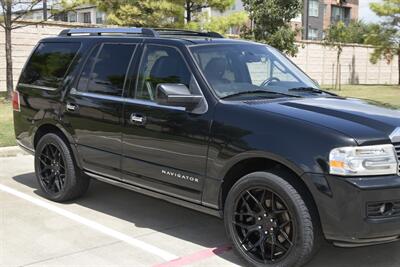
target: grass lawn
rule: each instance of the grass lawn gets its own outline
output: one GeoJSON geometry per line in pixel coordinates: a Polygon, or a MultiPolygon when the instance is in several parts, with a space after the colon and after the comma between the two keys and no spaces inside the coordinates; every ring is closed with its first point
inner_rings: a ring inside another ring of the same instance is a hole
{"type": "MultiPolygon", "coordinates": [[[[400,109],[400,86],[391,86],[379,85],[375,86],[365,85],[354,85],[348,86],[343,86],[341,91],[334,90],[333,92],[340,95],[348,97],[352,97],[364,99],[377,101],[382,103],[390,107],[400,109]]],[[[5,146],[11,146],[16,145],[14,134],[13,123],[13,117],[12,112],[11,103],[4,100],[4,96],[0,94],[0,147],[5,146]]],[[[322,86],[326,89],[329,89],[329,87],[322,86]]]]}
{"type": "Polygon", "coordinates": [[[11,103],[7,101],[5,101],[3,97],[0,97],[0,147],[5,146],[11,146],[16,145],[14,132],[13,123],[13,114],[12,110],[11,103]]]}
{"type": "MultiPolygon", "coordinates": [[[[377,101],[386,105],[390,107],[400,109],[400,85],[343,85],[341,91],[335,90],[331,91],[342,96],[358,98],[377,101]]],[[[328,89],[329,87],[322,86],[323,88],[328,89]]]]}

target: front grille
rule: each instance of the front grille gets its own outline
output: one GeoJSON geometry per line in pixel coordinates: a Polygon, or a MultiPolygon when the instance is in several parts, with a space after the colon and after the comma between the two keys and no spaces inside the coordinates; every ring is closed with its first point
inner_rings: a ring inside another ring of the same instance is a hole
{"type": "Polygon", "coordinates": [[[385,218],[395,217],[400,216],[400,201],[390,201],[386,202],[376,202],[367,204],[367,214],[368,218],[374,219],[385,218]]]}
{"type": "Polygon", "coordinates": [[[399,165],[398,170],[399,176],[400,174],[400,143],[395,143],[392,145],[394,145],[396,152],[398,160],[399,165]]]}

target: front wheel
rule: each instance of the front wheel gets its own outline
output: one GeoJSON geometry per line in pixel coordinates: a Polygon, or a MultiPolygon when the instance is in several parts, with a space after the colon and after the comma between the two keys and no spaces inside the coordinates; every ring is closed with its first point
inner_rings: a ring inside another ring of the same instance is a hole
{"type": "Polygon", "coordinates": [[[263,267],[271,266],[278,267],[302,266],[311,256],[316,246],[314,239],[318,232],[314,228],[310,212],[301,196],[292,185],[282,178],[272,173],[262,172],[257,172],[244,176],[233,186],[228,195],[225,204],[224,217],[227,233],[233,244],[235,251],[252,266],[263,267]]]}

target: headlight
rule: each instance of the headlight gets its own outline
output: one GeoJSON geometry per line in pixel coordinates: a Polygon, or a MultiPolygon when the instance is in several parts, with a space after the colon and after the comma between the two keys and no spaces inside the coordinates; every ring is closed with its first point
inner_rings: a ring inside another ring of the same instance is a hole
{"type": "Polygon", "coordinates": [[[329,161],[330,167],[330,174],[345,176],[357,176],[380,175],[384,175],[397,174],[398,170],[398,164],[394,147],[393,145],[374,145],[376,146],[352,147],[346,147],[333,149],[330,153],[329,161]]]}

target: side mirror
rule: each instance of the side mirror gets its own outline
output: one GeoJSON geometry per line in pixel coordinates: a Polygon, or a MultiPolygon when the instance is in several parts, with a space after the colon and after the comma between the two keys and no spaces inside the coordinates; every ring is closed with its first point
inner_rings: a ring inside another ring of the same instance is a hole
{"type": "Polygon", "coordinates": [[[163,84],[159,84],[156,88],[156,93],[155,100],[157,104],[168,106],[184,107],[190,110],[195,108],[200,102],[204,97],[200,95],[192,95],[186,85],[182,84],[171,84],[165,83],[163,84]]]}

